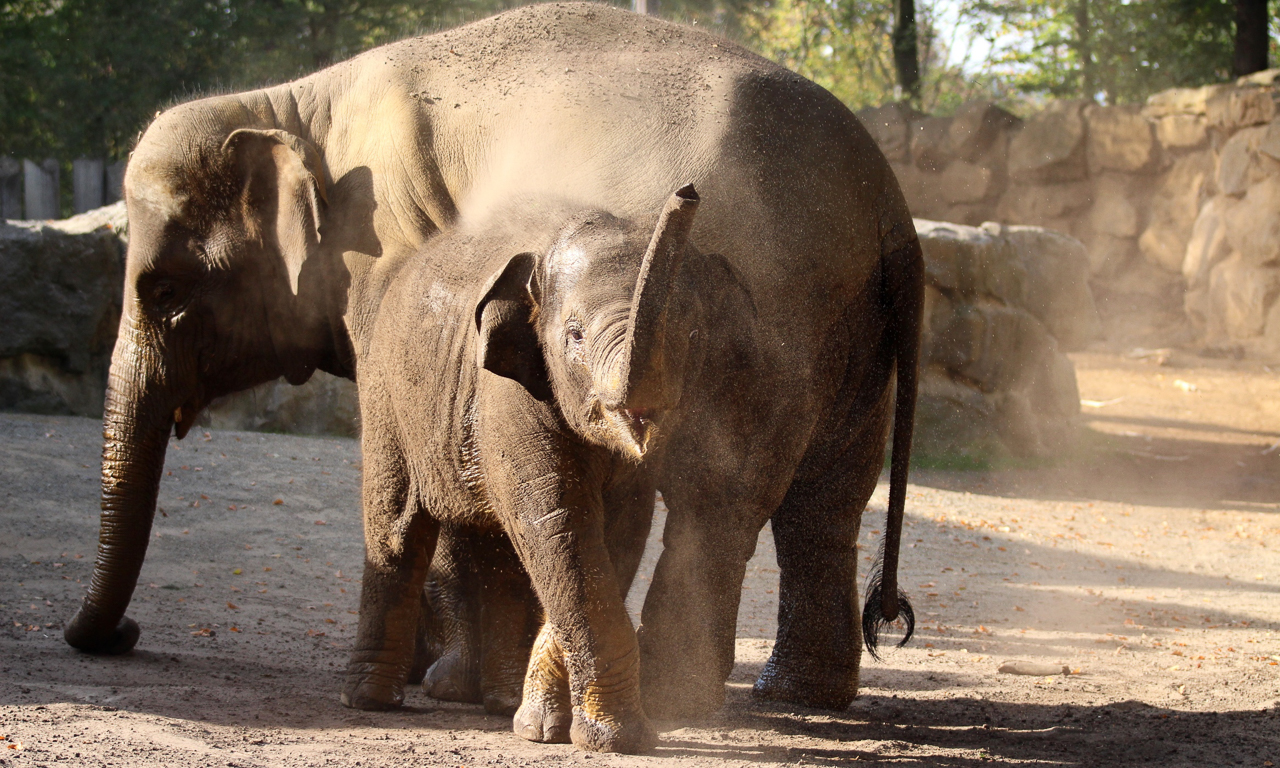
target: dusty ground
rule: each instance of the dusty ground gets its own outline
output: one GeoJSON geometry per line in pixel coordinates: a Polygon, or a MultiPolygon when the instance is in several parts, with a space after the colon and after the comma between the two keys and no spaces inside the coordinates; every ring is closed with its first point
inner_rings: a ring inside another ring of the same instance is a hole
{"type": "MultiPolygon", "coordinates": [[[[902,572],[922,622],[917,639],[882,663],[865,662],[863,696],[844,714],[751,705],[748,687],[768,653],[774,628],[776,570],[766,529],[744,591],[735,671],[726,710],[705,723],[663,725],[663,743],[651,757],[600,756],[519,741],[506,719],[486,716],[477,707],[442,705],[414,691],[404,712],[376,714],[345,710],[336,697],[354,629],[361,547],[357,510],[358,450],[354,441],[224,432],[195,433],[170,451],[151,550],[130,612],[144,627],[138,649],[121,658],[76,654],[61,641],[61,623],[73,613],[90,572],[96,533],[98,425],[88,420],[0,414],[0,765],[190,766],[640,764],[832,764],[859,761],[928,765],[1273,765],[1280,755],[1280,377],[1258,364],[1086,353],[1077,357],[1087,427],[1077,451],[1058,464],[971,472],[915,472],[902,572]],[[1074,674],[1043,677],[1000,675],[998,665],[1010,659],[1068,665],[1074,674]]],[[[882,485],[864,528],[865,555],[873,551],[886,491],[882,485]]]]}

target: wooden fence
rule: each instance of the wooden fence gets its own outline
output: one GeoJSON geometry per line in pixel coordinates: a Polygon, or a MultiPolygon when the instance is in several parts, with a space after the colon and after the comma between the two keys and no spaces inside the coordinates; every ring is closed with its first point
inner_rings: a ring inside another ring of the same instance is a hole
{"type": "MultiPolygon", "coordinates": [[[[52,158],[37,162],[0,156],[0,217],[7,219],[43,220],[62,218],[61,164],[52,158]]],[[[81,213],[120,200],[125,165],[123,161],[109,163],[101,159],[81,158],[73,161],[70,194],[73,213],[81,213]]]]}

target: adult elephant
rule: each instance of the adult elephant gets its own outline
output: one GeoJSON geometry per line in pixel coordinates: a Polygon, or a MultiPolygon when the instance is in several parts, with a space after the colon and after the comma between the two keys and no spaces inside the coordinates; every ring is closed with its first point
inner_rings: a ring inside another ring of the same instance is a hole
{"type": "MultiPolygon", "coordinates": [[[[574,200],[636,221],[652,215],[674,188],[691,181],[706,199],[691,235],[704,252],[722,254],[752,299],[759,331],[753,353],[720,372],[717,389],[665,439],[664,458],[648,467],[669,508],[662,553],[643,612],[640,642],[646,708],[655,715],[700,712],[719,706],[733,659],[735,620],[744,569],[763,523],[773,520],[781,577],[779,636],[755,692],[765,698],[831,707],[845,707],[856,693],[863,630],[900,614],[896,566],[911,431],[923,264],[908,210],[886,160],[852,114],[821,87],[712,35],[599,4],[549,4],[518,9],[455,30],[385,46],[289,84],[187,103],[162,113],[146,131],[131,157],[124,186],[131,226],[124,305],[106,401],[101,537],[89,594],[64,635],[77,649],[113,653],[131,649],[140,631],[125,614],[145,553],[169,433],[182,437],[210,399],[282,376],[297,384],[318,370],[356,378],[354,339],[368,338],[381,258],[411,252],[462,216],[482,217],[501,201],[522,197],[574,200]],[[856,599],[855,542],[860,516],[881,468],[894,368],[898,370],[890,501],[884,561],[861,624],[856,599]]],[[[395,704],[395,682],[370,687],[366,667],[353,661],[347,690],[364,687],[354,702],[369,708],[395,704]]],[[[388,577],[384,565],[368,562],[365,587],[388,577]]],[[[364,616],[356,656],[370,643],[364,616]]],[[[389,608],[365,599],[367,612],[389,608]]]]}

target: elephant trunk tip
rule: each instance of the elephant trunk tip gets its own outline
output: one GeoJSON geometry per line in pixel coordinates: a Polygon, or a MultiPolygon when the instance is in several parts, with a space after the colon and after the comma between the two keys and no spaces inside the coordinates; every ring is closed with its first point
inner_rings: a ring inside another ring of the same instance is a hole
{"type": "Polygon", "coordinates": [[[83,606],[71,620],[64,629],[64,638],[67,643],[78,650],[88,653],[106,655],[119,655],[129,652],[136,644],[140,636],[140,627],[134,620],[124,615],[114,626],[89,615],[83,606]]]}
{"type": "Polygon", "coordinates": [[[684,202],[696,203],[700,201],[700,197],[692,183],[687,183],[675,191],[674,196],[684,202]]]}

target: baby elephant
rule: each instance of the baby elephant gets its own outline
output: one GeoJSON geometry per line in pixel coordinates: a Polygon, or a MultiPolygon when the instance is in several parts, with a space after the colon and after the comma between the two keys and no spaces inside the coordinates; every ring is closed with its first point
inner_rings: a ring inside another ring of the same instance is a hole
{"type": "MultiPolygon", "coordinates": [[[[546,616],[525,675],[522,703],[515,715],[514,730],[531,741],[571,742],[588,750],[635,752],[653,747],[657,737],[640,704],[638,641],[624,606],[651,520],[656,481],[648,457],[668,427],[685,381],[705,352],[695,328],[708,311],[717,311],[738,283],[724,259],[700,256],[687,241],[699,196],[687,185],[671,196],[655,225],[639,226],[601,211],[526,204],[480,226],[466,224],[437,236],[415,256],[378,265],[382,296],[376,316],[364,319],[356,334],[363,434],[366,555],[358,637],[343,695],[345,704],[369,709],[399,704],[413,656],[421,593],[441,525],[507,533],[525,567],[546,616]]],[[[523,601],[512,599],[510,620],[520,626],[523,601]]]]}

